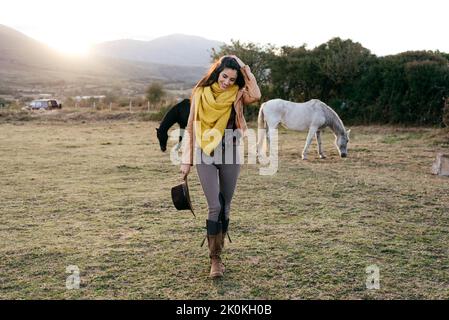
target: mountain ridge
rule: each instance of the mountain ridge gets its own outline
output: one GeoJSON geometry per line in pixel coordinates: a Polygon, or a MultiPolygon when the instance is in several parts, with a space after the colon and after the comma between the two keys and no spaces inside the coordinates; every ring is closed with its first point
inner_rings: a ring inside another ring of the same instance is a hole
{"type": "MultiPolygon", "coordinates": [[[[185,64],[163,63],[125,59],[113,56],[89,55],[85,57],[73,57],[67,56],[48,46],[12,28],[0,24],[0,85],[8,87],[8,83],[16,84],[58,80],[71,81],[77,79],[86,79],[91,78],[95,81],[107,82],[111,79],[120,79],[130,81],[148,82],[152,79],[164,82],[182,82],[188,84],[194,84],[206,70],[205,66],[201,66],[185,64]]],[[[184,57],[181,52],[179,57],[184,57]]],[[[139,44],[139,40],[134,40],[139,44]]]]}
{"type": "Polygon", "coordinates": [[[225,43],[215,40],[211,40],[198,36],[176,33],[160,37],[147,41],[131,39],[122,39],[104,42],[94,45],[91,49],[91,53],[95,55],[112,57],[126,60],[167,64],[189,66],[199,66],[206,67],[210,62],[210,58],[213,48],[217,50],[225,43]]]}

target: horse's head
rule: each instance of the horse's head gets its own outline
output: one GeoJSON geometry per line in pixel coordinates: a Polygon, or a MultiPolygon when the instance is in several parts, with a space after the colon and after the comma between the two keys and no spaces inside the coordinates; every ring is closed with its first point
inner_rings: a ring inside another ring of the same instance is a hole
{"type": "Polygon", "coordinates": [[[343,134],[336,136],[335,144],[339,152],[341,157],[343,158],[347,157],[348,153],[347,144],[348,146],[350,130],[351,129],[347,130],[345,129],[345,130],[344,134],[343,134]]]}
{"type": "Polygon", "coordinates": [[[157,137],[159,141],[161,151],[165,152],[166,151],[167,145],[168,136],[167,132],[164,132],[158,128],[156,128],[157,133],[157,137]]]}

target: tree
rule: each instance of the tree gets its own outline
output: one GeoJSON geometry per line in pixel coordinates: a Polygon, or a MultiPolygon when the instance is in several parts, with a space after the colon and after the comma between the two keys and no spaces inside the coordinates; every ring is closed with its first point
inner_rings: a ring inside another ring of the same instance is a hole
{"type": "Polygon", "coordinates": [[[221,47],[218,52],[213,51],[212,58],[216,59],[222,55],[235,54],[250,66],[262,91],[262,101],[277,98],[300,102],[314,98],[321,99],[332,107],[347,123],[393,123],[427,125],[440,125],[443,117],[445,123],[449,122],[449,107],[443,108],[442,97],[449,97],[449,54],[436,51],[413,51],[382,57],[377,57],[359,43],[335,38],[308,51],[305,44],[299,47],[286,46],[279,48],[235,41],[221,47]]]}
{"type": "Polygon", "coordinates": [[[0,99],[0,108],[2,108],[6,106],[7,105],[7,101],[5,99],[1,98],[0,99]]]}
{"type": "Polygon", "coordinates": [[[411,51],[380,58],[380,68],[378,72],[382,79],[382,85],[376,102],[377,108],[382,116],[379,122],[384,122],[410,124],[441,124],[443,104],[441,99],[449,94],[449,68],[446,59],[438,54],[432,52],[420,51],[411,51]]]}
{"type": "Polygon", "coordinates": [[[154,82],[147,88],[146,93],[146,97],[151,104],[151,105],[155,105],[159,104],[164,97],[165,97],[166,93],[164,89],[162,84],[158,82],[154,82]]]}
{"type": "Polygon", "coordinates": [[[239,41],[231,40],[231,44],[226,44],[220,47],[218,51],[212,49],[211,59],[214,61],[224,55],[237,55],[243,62],[249,66],[257,81],[262,93],[262,96],[265,96],[269,90],[271,80],[270,63],[273,59],[275,47],[269,44],[265,46],[261,46],[251,42],[243,43],[239,41]]]}
{"type": "Polygon", "coordinates": [[[271,62],[272,84],[271,98],[281,98],[298,102],[302,102],[318,96],[317,86],[320,82],[319,75],[317,71],[318,66],[316,60],[311,52],[306,49],[305,45],[297,48],[285,46],[281,48],[271,62]]]}
{"type": "Polygon", "coordinates": [[[313,50],[314,55],[317,59],[319,71],[322,76],[321,88],[322,88],[321,98],[326,100],[330,98],[342,97],[344,89],[354,81],[365,69],[366,63],[374,57],[369,50],[363,47],[360,43],[356,43],[350,40],[343,40],[339,38],[333,38],[326,43],[319,46],[313,50]]]}

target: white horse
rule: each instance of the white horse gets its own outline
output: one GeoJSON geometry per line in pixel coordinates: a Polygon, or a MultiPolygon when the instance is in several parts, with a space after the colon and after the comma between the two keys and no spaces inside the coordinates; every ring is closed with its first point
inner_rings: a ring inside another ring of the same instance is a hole
{"type": "Polygon", "coordinates": [[[321,159],[326,158],[323,152],[321,144],[321,130],[328,126],[333,131],[336,138],[335,144],[341,157],[346,157],[348,153],[347,148],[350,130],[346,130],[341,120],[335,111],[319,100],[315,99],[302,103],[296,103],[279,99],[274,99],[266,102],[261,105],[258,118],[258,134],[257,149],[259,154],[265,155],[267,144],[263,144],[267,137],[269,145],[271,130],[276,129],[280,123],[288,129],[300,131],[308,130],[308,134],[302,154],[302,159],[306,161],[308,149],[314,136],[316,136],[318,147],[318,152],[321,159]],[[266,131],[262,129],[266,126],[266,131]]]}

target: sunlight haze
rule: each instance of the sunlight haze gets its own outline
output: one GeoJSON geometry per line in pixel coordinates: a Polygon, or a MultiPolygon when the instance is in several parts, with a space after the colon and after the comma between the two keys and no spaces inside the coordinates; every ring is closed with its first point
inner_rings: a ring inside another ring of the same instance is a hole
{"type": "Polygon", "coordinates": [[[60,51],[73,54],[86,54],[90,46],[96,43],[125,38],[143,40],[149,40],[162,36],[177,33],[200,36],[208,39],[228,42],[232,39],[266,44],[298,46],[306,43],[310,49],[335,37],[348,38],[360,43],[377,55],[394,54],[409,50],[437,50],[449,52],[449,43],[446,36],[448,4],[444,0],[410,1],[358,1],[352,0],[332,1],[326,0],[304,1],[281,0],[273,1],[238,1],[232,0],[217,3],[216,8],[208,0],[186,1],[167,0],[163,1],[99,1],[73,0],[63,1],[43,0],[39,1],[7,0],[0,3],[0,23],[13,28],[60,51]]]}

